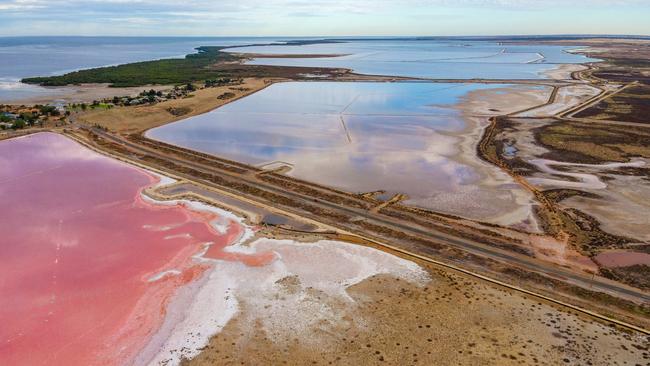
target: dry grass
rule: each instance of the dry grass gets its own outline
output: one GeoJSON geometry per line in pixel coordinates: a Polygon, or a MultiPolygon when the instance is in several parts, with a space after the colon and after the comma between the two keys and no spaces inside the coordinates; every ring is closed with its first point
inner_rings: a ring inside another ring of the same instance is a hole
{"type": "Polygon", "coordinates": [[[262,89],[271,83],[270,80],[255,78],[246,78],[241,85],[210,88],[199,90],[191,94],[191,97],[167,101],[152,105],[148,105],[124,107],[118,107],[107,110],[93,110],[80,114],[77,118],[77,122],[89,125],[99,125],[115,132],[126,134],[140,133],[146,130],[196,115],[206,113],[229,102],[251,94],[262,89]],[[234,97],[225,99],[218,98],[225,93],[233,93],[234,97]]]}

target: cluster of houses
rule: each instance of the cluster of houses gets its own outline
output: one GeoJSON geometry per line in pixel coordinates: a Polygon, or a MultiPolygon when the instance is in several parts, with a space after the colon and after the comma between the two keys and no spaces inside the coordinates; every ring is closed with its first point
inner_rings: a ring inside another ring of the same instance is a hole
{"type": "Polygon", "coordinates": [[[41,105],[29,106],[31,107],[23,106],[0,105],[0,129],[4,130],[9,129],[21,129],[27,127],[40,126],[42,127],[47,121],[54,120],[63,121],[68,113],[63,106],[41,105]]]}
{"type": "MultiPolygon", "coordinates": [[[[92,104],[80,103],[74,103],[66,106],[38,105],[30,107],[22,106],[0,105],[0,129],[4,130],[9,129],[20,129],[28,127],[38,126],[43,127],[46,121],[51,121],[64,122],[66,117],[70,115],[72,111],[85,110],[89,108],[111,108],[115,106],[132,106],[149,104],[154,104],[168,100],[186,98],[189,94],[198,89],[193,83],[187,83],[186,85],[176,86],[173,89],[164,91],[152,89],[143,91],[136,96],[132,96],[116,97],[93,101],[92,104]]],[[[242,79],[218,78],[220,79],[206,80],[202,88],[209,88],[230,85],[241,84],[242,79]]],[[[219,99],[227,99],[234,97],[234,93],[226,93],[219,99]]]]}
{"type": "MultiPolygon", "coordinates": [[[[90,106],[92,108],[100,105],[117,106],[132,106],[150,104],[154,104],[169,100],[186,98],[191,92],[197,91],[197,87],[193,83],[189,83],[179,86],[175,86],[173,89],[164,91],[151,89],[143,91],[136,96],[113,97],[112,99],[108,99],[93,102],[90,106]]],[[[237,84],[241,84],[242,79],[220,78],[218,79],[214,79],[206,80],[202,88],[209,88],[237,84]]]]}

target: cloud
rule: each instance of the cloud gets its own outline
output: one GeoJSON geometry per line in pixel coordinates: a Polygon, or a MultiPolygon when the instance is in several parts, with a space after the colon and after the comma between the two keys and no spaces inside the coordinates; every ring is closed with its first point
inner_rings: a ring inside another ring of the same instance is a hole
{"type": "Polygon", "coordinates": [[[141,27],[139,34],[225,34],[279,34],[288,31],[296,34],[315,33],[330,33],[334,30],[355,29],[380,29],[387,21],[397,27],[401,21],[405,30],[410,27],[409,21],[431,14],[449,16],[449,19],[489,11],[509,11],[553,12],[561,13],[568,7],[590,10],[597,8],[610,9],[641,7],[648,9],[648,0],[574,0],[569,3],[560,0],[331,0],[125,0],[0,0],[0,34],[34,31],[58,34],[65,32],[77,33],[83,31],[122,33],[132,34],[134,27],[141,27]]]}

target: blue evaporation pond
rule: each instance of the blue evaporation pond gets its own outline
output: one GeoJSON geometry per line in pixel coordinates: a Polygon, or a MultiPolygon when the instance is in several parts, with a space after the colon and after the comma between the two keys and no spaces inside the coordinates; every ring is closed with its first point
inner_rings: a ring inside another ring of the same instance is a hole
{"type": "Polygon", "coordinates": [[[327,55],[343,55],[338,57],[294,58],[259,58],[252,60],[251,64],[266,65],[347,68],[363,74],[431,78],[456,79],[484,78],[491,79],[538,79],[545,78],[543,73],[553,69],[559,64],[592,62],[597,60],[566,52],[572,47],[541,45],[503,45],[495,42],[473,41],[387,40],[363,40],[350,42],[301,45],[276,45],[233,48],[228,51],[247,53],[286,55],[306,54],[327,55]]]}
{"type": "Polygon", "coordinates": [[[211,112],[150,130],[146,136],[157,140],[231,159],[258,165],[279,161],[294,165],[290,175],[355,192],[381,190],[406,193],[416,202],[437,193],[457,190],[458,186],[475,183],[479,178],[473,168],[452,159],[458,152],[458,138],[454,136],[467,128],[456,104],[469,92],[484,89],[496,89],[513,86],[447,83],[403,82],[398,83],[348,82],[287,82],[273,85],[248,97],[231,103],[211,112]]]}

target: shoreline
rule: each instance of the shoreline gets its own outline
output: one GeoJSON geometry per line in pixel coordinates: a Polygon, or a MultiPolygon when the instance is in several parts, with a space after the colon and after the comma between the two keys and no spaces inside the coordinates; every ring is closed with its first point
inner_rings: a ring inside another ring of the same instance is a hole
{"type": "MultiPolygon", "coordinates": [[[[305,286],[310,283],[309,289],[318,289],[331,296],[347,301],[346,289],[379,274],[390,274],[416,284],[429,282],[428,276],[414,263],[381,250],[345,242],[320,239],[315,241],[303,242],[293,239],[272,239],[265,234],[259,235],[254,228],[244,222],[244,218],[215,206],[188,199],[159,200],[151,197],[143,191],[141,196],[152,205],[172,206],[181,205],[195,212],[208,212],[220,218],[226,218],[244,228],[243,234],[223,248],[228,254],[249,256],[275,252],[273,261],[259,267],[247,265],[238,261],[223,260],[206,257],[207,249],[193,256],[193,260],[201,264],[210,266],[199,279],[178,289],[166,306],[166,315],[158,329],[149,339],[133,359],[136,364],[157,365],[161,363],[178,365],[184,357],[190,359],[200,355],[213,337],[220,333],[231,320],[241,315],[240,302],[251,304],[271,298],[277,289],[268,283],[277,283],[296,276],[305,286]],[[323,281],[323,277],[332,263],[339,263],[346,260],[349,264],[336,275],[350,271],[349,265],[354,264],[359,267],[359,272],[352,271],[355,276],[343,279],[323,281]],[[311,265],[299,264],[304,262],[300,257],[306,255],[305,250],[336,257],[335,261],[321,261],[323,268],[316,271],[311,265]],[[263,284],[256,290],[250,289],[256,284],[263,284]],[[272,281],[264,278],[257,278],[261,275],[270,277],[272,281]]],[[[149,188],[159,188],[176,183],[171,177],[149,186],[149,188]]],[[[282,334],[285,322],[269,325],[282,334]]],[[[210,225],[219,230],[225,230],[222,226],[211,221],[210,225]]],[[[164,177],[156,173],[147,172],[155,176],[164,177]]],[[[271,319],[271,311],[264,318],[271,319]]],[[[307,297],[311,290],[304,290],[307,297]]],[[[273,310],[273,317],[278,317],[277,313],[273,310]]],[[[305,317],[304,322],[312,322],[305,317]]],[[[306,327],[301,333],[308,332],[306,327]]]]}
{"type": "Polygon", "coordinates": [[[484,177],[479,186],[505,189],[510,191],[513,208],[494,217],[494,214],[490,215],[493,219],[488,221],[502,226],[522,228],[531,233],[542,233],[533,212],[534,196],[522,188],[507,174],[498,167],[482,160],[476,152],[482,136],[489,125],[489,118],[494,115],[511,113],[528,108],[532,105],[540,105],[547,102],[551,92],[548,87],[544,87],[544,94],[540,93],[533,89],[522,91],[523,88],[515,85],[502,88],[508,97],[503,97],[496,91],[492,89],[475,91],[465,97],[458,107],[461,112],[462,118],[467,122],[467,127],[460,136],[462,140],[460,147],[461,152],[459,160],[473,167],[484,177]],[[500,106],[494,104],[502,98],[507,104],[500,106]],[[497,112],[489,111],[496,107],[502,108],[497,112]],[[518,96],[519,102],[510,102],[518,96]]]}
{"type": "Polygon", "coordinates": [[[170,89],[174,86],[164,85],[147,85],[139,87],[109,87],[108,84],[84,84],[70,86],[54,87],[32,86],[33,87],[42,89],[44,91],[43,95],[37,95],[16,99],[0,100],[0,104],[13,105],[56,104],[83,103],[91,103],[92,101],[115,97],[130,96],[135,96],[144,90],[165,90],[170,89]]]}

